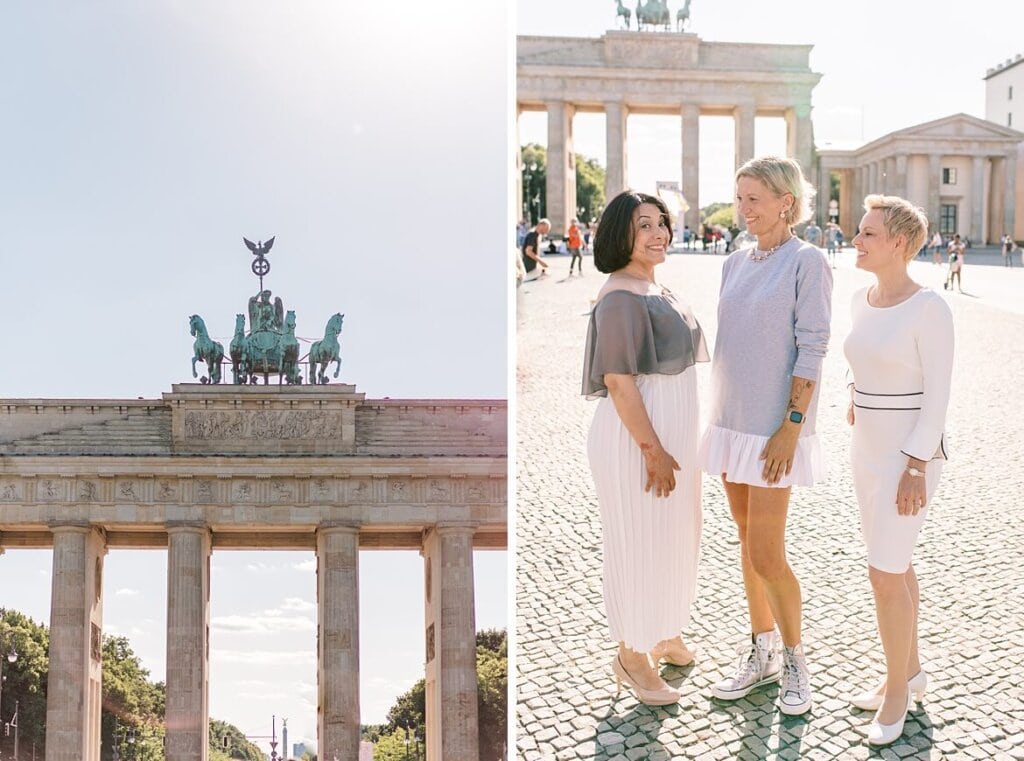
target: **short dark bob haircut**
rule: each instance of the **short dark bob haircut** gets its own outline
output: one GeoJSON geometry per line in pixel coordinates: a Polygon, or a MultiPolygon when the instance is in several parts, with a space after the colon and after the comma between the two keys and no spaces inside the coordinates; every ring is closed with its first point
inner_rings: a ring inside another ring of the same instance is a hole
{"type": "Polygon", "coordinates": [[[670,216],[666,205],[660,198],[643,193],[627,190],[616,196],[606,207],[600,218],[593,245],[594,266],[602,273],[611,273],[623,268],[630,262],[635,236],[633,224],[633,214],[641,204],[652,204],[658,208],[668,228],[668,245],[673,241],[670,216]]]}

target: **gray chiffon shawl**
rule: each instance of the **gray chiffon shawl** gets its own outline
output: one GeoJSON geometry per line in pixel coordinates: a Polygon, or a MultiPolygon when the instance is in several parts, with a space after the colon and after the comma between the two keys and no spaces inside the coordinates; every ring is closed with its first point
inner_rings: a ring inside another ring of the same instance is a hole
{"type": "Polygon", "coordinates": [[[710,361],[702,330],[690,310],[677,302],[672,294],[656,295],[642,295],[624,290],[615,290],[606,294],[592,310],[587,334],[582,387],[582,393],[589,399],[607,397],[604,374],[678,374],[699,362],[710,361]]]}

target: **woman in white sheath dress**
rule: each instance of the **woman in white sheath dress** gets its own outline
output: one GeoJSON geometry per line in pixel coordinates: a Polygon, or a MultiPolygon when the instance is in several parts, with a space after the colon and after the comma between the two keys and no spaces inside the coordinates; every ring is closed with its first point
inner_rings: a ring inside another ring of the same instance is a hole
{"type": "Polygon", "coordinates": [[[910,559],[946,457],[943,435],[953,361],[953,323],[950,309],[942,297],[912,280],[906,268],[928,236],[926,214],[902,198],[870,194],[865,200],[865,213],[853,243],[857,252],[857,267],[875,274],[876,283],[855,293],[852,308],[853,324],[843,348],[853,376],[848,421],[853,427],[851,462],[885,662],[887,677],[882,685],[849,699],[856,707],[878,711],[869,729],[868,742],[874,745],[887,745],[901,736],[912,692],[921,697],[927,684],[917,647],[918,582],[910,559]]]}

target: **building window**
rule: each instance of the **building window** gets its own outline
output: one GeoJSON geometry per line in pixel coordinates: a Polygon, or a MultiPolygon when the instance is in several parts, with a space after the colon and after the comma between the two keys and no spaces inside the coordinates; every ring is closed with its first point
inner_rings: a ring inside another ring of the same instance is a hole
{"type": "Polygon", "coordinates": [[[957,232],[957,208],[956,204],[941,204],[940,209],[940,216],[939,231],[944,236],[950,236],[957,232]]]}
{"type": "Polygon", "coordinates": [[[1012,112],[1008,114],[1007,125],[1008,127],[1012,127],[1012,112]]]}
{"type": "Polygon", "coordinates": [[[947,167],[942,169],[942,184],[951,185],[955,185],[957,182],[957,168],[947,167]]]}
{"type": "Polygon", "coordinates": [[[1009,86],[1008,87],[1008,100],[1012,100],[1013,96],[1013,86],[1011,85],[1009,86]]]}

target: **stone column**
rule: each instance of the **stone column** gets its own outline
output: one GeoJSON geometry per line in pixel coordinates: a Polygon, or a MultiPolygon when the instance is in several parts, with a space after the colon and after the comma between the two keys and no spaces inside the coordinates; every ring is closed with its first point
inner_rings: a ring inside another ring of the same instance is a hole
{"type": "Polygon", "coordinates": [[[1017,156],[1015,150],[1007,153],[1004,160],[1004,185],[1002,192],[1004,201],[1003,214],[1003,222],[1004,232],[1014,236],[1016,222],[1014,197],[1017,172],[1017,156]]]}
{"type": "Polygon", "coordinates": [[[627,126],[628,108],[620,101],[605,102],[606,132],[606,147],[607,163],[605,187],[605,198],[607,203],[620,193],[627,188],[628,167],[627,150],[627,126]]]}
{"type": "Polygon", "coordinates": [[[358,583],[359,543],[359,527],[349,525],[321,526],[317,532],[318,667],[318,721],[319,759],[357,759],[359,755],[360,732],[359,685],[359,593],[358,583]]]}
{"type": "Polygon", "coordinates": [[[811,118],[811,105],[807,103],[800,103],[786,109],[785,116],[787,128],[787,155],[798,162],[805,175],[809,178],[812,170],[813,156],[813,131],[811,118]]]}
{"type": "Polygon", "coordinates": [[[870,162],[868,169],[868,177],[864,195],[873,194],[877,194],[883,192],[883,184],[878,162],[870,162]]]}
{"type": "Polygon", "coordinates": [[[928,155],[929,168],[928,175],[927,211],[931,225],[931,234],[939,229],[941,211],[940,207],[941,165],[941,154],[933,153],[928,155]]]}
{"type": "Polygon", "coordinates": [[[894,159],[895,173],[892,193],[901,197],[907,198],[908,187],[907,184],[907,174],[908,154],[898,154],[894,159]]]}
{"type": "Polygon", "coordinates": [[[100,719],[102,700],[102,572],[105,541],[102,532],[88,525],[53,525],[53,562],[46,720],[46,761],[100,761],[100,719]]]}
{"type": "Polygon", "coordinates": [[[700,222],[699,175],[699,127],[700,107],[696,104],[688,104],[681,107],[681,132],[682,144],[681,189],[690,209],[684,214],[684,224],[688,225],[693,234],[696,235],[700,222]]]}
{"type": "Polygon", "coordinates": [[[208,527],[197,524],[172,524],[167,527],[168,539],[167,655],[166,668],[166,761],[207,761],[208,751],[209,700],[208,695],[209,663],[209,620],[211,538],[208,527]]]}
{"type": "Polygon", "coordinates": [[[439,525],[429,532],[424,543],[426,586],[426,730],[428,740],[427,761],[479,761],[473,554],[473,527],[466,525],[439,525]]]}
{"type": "Polygon", "coordinates": [[[551,236],[563,236],[567,230],[569,219],[576,216],[576,196],[575,165],[572,136],[572,121],[575,108],[563,101],[555,101],[547,103],[548,129],[546,183],[546,215],[552,224],[551,236]]]}
{"type": "Polygon", "coordinates": [[[734,112],[735,146],[735,166],[736,170],[754,156],[754,132],[755,108],[753,104],[740,104],[735,107],[734,112]]]}
{"type": "Polygon", "coordinates": [[[973,245],[983,245],[985,241],[983,224],[984,196],[984,166],[986,159],[981,156],[972,156],[971,212],[971,220],[968,234],[973,245]]]}
{"type": "Polygon", "coordinates": [[[522,112],[517,106],[515,124],[515,137],[514,150],[515,154],[514,158],[515,162],[515,221],[517,222],[522,219],[529,220],[529,216],[528,211],[524,209],[523,186],[523,173],[522,150],[519,129],[519,119],[522,112]]]}

